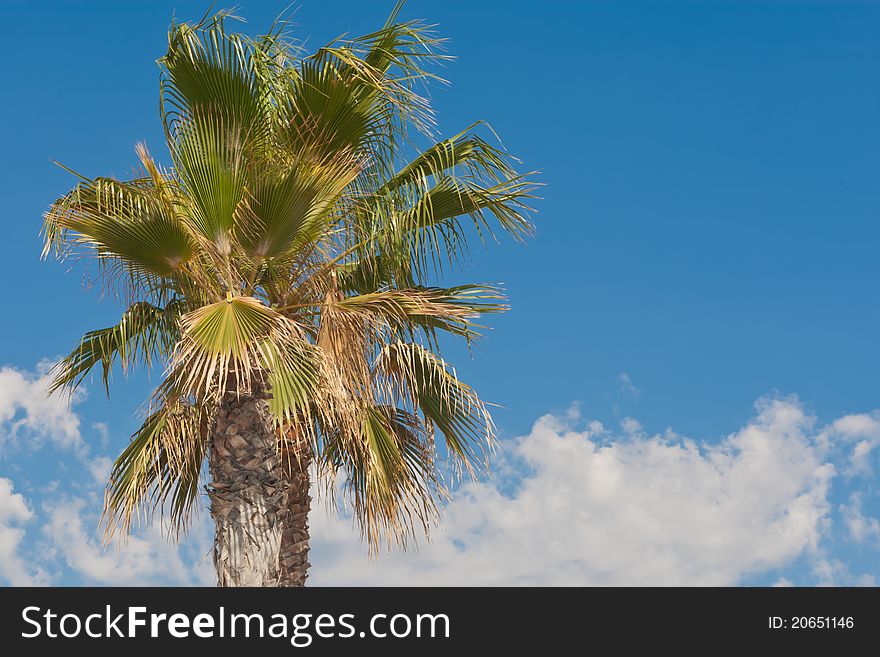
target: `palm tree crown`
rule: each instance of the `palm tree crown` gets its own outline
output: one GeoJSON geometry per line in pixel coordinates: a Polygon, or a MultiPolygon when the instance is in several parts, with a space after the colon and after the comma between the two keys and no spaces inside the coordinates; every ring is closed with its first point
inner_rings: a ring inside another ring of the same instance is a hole
{"type": "Polygon", "coordinates": [[[336,41],[307,55],[287,39],[280,23],[258,39],[228,31],[232,15],[223,11],[193,24],[171,24],[167,54],[161,58],[161,111],[171,166],[162,168],[141,144],[136,149],[141,168],[133,179],[84,178],[46,212],[44,254],[93,256],[107,285],[117,292],[126,309],[117,325],[87,333],[55,370],[54,388],[74,389],[98,365],[106,387],[115,363],[123,369],[160,364],[166,375],[150,400],[147,416],[113,466],[104,503],[107,533],[127,532],[133,521],[164,509],[178,531],[185,528],[195,506],[217,413],[225,398],[259,395],[266,399],[282,455],[287,444],[306,443],[328,492],[340,481],[366,539],[374,546],[386,540],[404,541],[433,520],[442,484],[435,465],[434,434],[443,435],[444,453],[465,472],[479,463],[495,432],[485,405],[440,357],[438,338],[444,332],[470,341],[477,336],[479,316],[506,308],[500,289],[486,285],[435,286],[442,273],[465,255],[469,235],[483,241],[499,229],[520,240],[531,231],[526,204],[535,185],[514,170],[514,159],[479,136],[480,123],[446,140],[435,140],[430,105],[418,91],[440,59],[441,41],[420,22],[398,22],[397,9],[381,31],[356,39],[336,41]],[[419,133],[432,141],[421,153],[413,146],[419,133]]]}

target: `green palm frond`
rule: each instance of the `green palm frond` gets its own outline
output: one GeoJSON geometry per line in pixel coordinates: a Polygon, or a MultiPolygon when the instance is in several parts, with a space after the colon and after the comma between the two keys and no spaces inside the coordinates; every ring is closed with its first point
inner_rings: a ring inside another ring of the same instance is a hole
{"type": "Polygon", "coordinates": [[[265,260],[299,252],[320,239],[327,229],[326,224],[336,219],[332,214],[341,195],[358,174],[360,168],[356,158],[337,157],[324,162],[302,155],[276,176],[266,170],[251,184],[247,194],[237,205],[234,215],[236,241],[252,259],[265,260]]]}
{"type": "MultiPolygon", "coordinates": [[[[181,338],[174,351],[168,379],[174,381],[174,389],[181,394],[204,398],[213,396],[219,399],[227,390],[227,384],[241,394],[252,392],[263,382],[263,370],[260,366],[267,352],[266,340],[280,346],[299,338],[291,321],[251,297],[234,297],[230,295],[226,300],[202,307],[181,317],[181,338]]],[[[272,351],[270,357],[276,358],[277,352],[272,351]]]]}
{"type": "Polygon", "coordinates": [[[461,382],[443,359],[420,345],[413,343],[396,342],[385,346],[376,360],[374,371],[387,380],[387,396],[395,400],[403,400],[422,413],[426,421],[434,425],[445,438],[446,445],[456,464],[469,471],[484,458],[486,447],[491,446],[494,435],[494,426],[486,406],[471,387],[461,382]]]}
{"type": "Polygon", "coordinates": [[[439,79],[436,75],[430,74],[426,67],[452,58],[442,52],[446,40],[436,36],[433,31],[433,27],[418,20],[398,22],[398,18],[405,2],[401,0],[395,6],[381,30],[350,41],[352,50],[362,55],[365,62],[374,69],[383,73],[394,67],[400,70],[404,79],[412,82],[428,78],[439,79]]]}
{"type": "Polygon", "coordinates": [[[253,42],[244,35],[227,32],[226,21],[237,18],[228,12],[219,12],[195,25],[172,23],[169,33],[167,54],[158,61],[163,71],[161,84],[162,88],[163,111],[167,126],[172,127],[177,119],[197,111],[208,114],[215,113],[232,120],[241,127],[255,123],[268,108],[261,104],[258,81],[258,61],[254,54],[253,42]]]}
{"type": "Polygon", "coordinates": [[[100,259],[120,260],[132,269],[159,276],[168,276],[179,270],[193,255],[195,246],[188,233],[154,194],[151,183],[145,179],[127,182],[106,178],[82,181],[73,191],[53,204],[46,216],[43,230],[45,238],[44,256],[53,250],[57,252],[64,248],[86,247],[100,259]]]}
{"type": "Polygon", "coordinates": [[[356,88],[351,84],[352,75],[338,66],[326,56],[314,56],[302,62],[300,73],[295,83],[289,135],[294,143],[298,140],[303,140],[302,145],[311,147],[321,154],[330,154],[340,151],[355,151],[369,135],[371,124],[378,119],[373,115],[374,109],[367,104],[358,105],[356,88]]]}
{"type": "Polygon", "coordinates": [[[484,186],[470,181],[446,177],[442,178],[422,196],[418,198],[403,218],[401,224],[416,231],[420,229],[432,229],[451,225],[448,221],[464,216],[470,216],[479,232],[485,229],[491,235],[491,226],[484,216],[487,211],[492,213],[502,228],[516,238],[521,239],[530,234],[532,227],[525,214],[529,209],[524,200],[532,198],[533,185],[521,175],[494,185],[484,186]]]}
{"type": "Polygon", "coordinates": [[[312,344],[305,341],[289,341],[280,345],[267,340],[262,346],[262,362],[267,372],[266,379],[270,411],[279,424],[297,424],[302,430],[303,435],[313,438],[311,418],[311,407],[321,396],[321,354],[312,344]]]}
{"type": "Polygon", "coordinates": [[[100,364],[103,383],[108,394],[111,370],[117,358],[124,373],[136,365],[151,366],[154,360],[168,358],[178,338],[178,322],[184,311],[183,303],[178,300],[173,300],[163,307],[158,307],[146,302],[138,302],[129,307],[118,324],[114,326],[86,333],[77,348],[55,366],[54,376],[48,392],[63,388],[75,389],[95,366],[100,364]]]}
{"type": "Polygon", "coordinates": [[[407,271],[401,273],[391,257],[380,255],[371,255],[360,259],[355,260],[339,265],[336,270],[339,288],[347,293],[363,295],[397,286],[404,287],[412,287],[417,285],[407,271]]]}
{"type": "Polygon", "coordinates": [[[417,189],[428,189],[430,179],[437,179],[458,170],[461,176],[477,180],[487,180],[499,183],[518,177],[513,167],[510,156],[502,150],[494,147],[473,131],[483,123],[477,122],[456,135],[436,143],[421,153],[394,175],[377,190],[378,194],[389,193],[404,187],[413,186],[417,189]]]}
{"type": "Polygon", "coordinates": [[[381,30],[357,39],[336,41],[318,50],[314,55],[302,59],[293,82],[294,88],[290,102],[290,136],[293,143],[309,143],[320,153],[349,150],[370,152],[371,171],[385,172],[389,170],[397,148],[405,139],[408,125],[428,134],[433,128],[433,117],[429,102],[414,90],[416,82],[438,78],[428,69],[447,58],[438,52],[442,40],[435,37],[430,28],[416,21],[405,23],[394,22],[397,10],[381,30]]]}
{"type": "Polygon", "coordinates": [[[365,274],[382,271],[386,281],[404,285],[420,284],[434,272],[441,272],[446,264],[457,264],[467,254],[470,234],[474,234],[485,244],[488,238],[497,240],[491,217],[500,229],[520,242],[532,233],[529,200],[534,198],[535,184],[526,176],[513,173],[509,163],[495,152],[476,145],[471,137],[463,137],[435,146],[397,174],[378,191],[359,199],[355,214],[355,230],[364,245],[357,255],[365,274]],[[463,159],[455,162],[456,150],[463,159]]]}
{"type": "Polygon", "coordinates": [[[506,299],[497,287],[474,285],[463,285],[450,288],[427,288],[391,289],[348,297],[339,302],[339,308],[349,312],[360,313],[390,329],[397,335],[402,333],[410,337],[415,337],[415,329],[422,329],[432,338],[436,329],[472,340],[479,336],[479,329],[484,327],[471,321],[481,315],[504,312],[508,307],[502,302],[506,299]]]}
{"type": "Polygon", "coordinates": [[[247,186],[246,157],[245,149],[249,135],[241,127],[227,124],[226,117],[198,110],[192,115],[181,119],[171,151],[176,168],[187,194],[189,220],[201,235],[212,242],[221,251],[221,255],[228,255],[228,242],[236,208],[243,200],[247,186]]]}
{"type": "Polygon", "coordinates": [[[140,428],[135,432],[130,443],[113,464],[105,498],[104,521],[107,541],[117,534],[126,535],[134,521],[147,522],[156,509],[167,509],[172,526],[176,532],[184,531],[198,496],[201,469],[208,446],[208,433],[215,408],[206,402],[191,403],[179,398],[169,400],[164,397],[165,391],[161,389],[156,397],[157,409],[150,413],[140,428]]]}
{"type": "Polygon", "coordinates": [[[323,458],[333,471],[343,471],[346,476],[344,485],[353,505],[355,517],[368,544],[374,551],[383,539],[405,546],[410,538],[414,537],[416,528],[427,530],[437,516],[437,501],[442,493],[435,473],[429,434],[425,425],[418,416],[392,406],[368,406],[362,414],[361,440],[354,443],[342,440],[332,433],[323,448],[323,458]]]}

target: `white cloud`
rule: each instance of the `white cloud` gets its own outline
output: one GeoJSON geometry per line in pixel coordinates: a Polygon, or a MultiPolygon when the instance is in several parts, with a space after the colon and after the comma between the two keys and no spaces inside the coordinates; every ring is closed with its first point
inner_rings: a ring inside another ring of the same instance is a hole
{"type": "MultiPolygon", "coordinates": [[[[851,494],[847,503],[829,502],[829,484],[838,461],[846,474],[870,473],[870,457],[880,443],[880,414],[847,415],[821,428],[795,398],[759,401],[755,419],[717,444],[695,442],[671,432],[651,436],[635,418],[624,417],[617,432],[582,417],[576,406],[563,415],[542,417],[525,437],[507,442],[492,467],[498,479],[468,484],[454,494],[433,540],[416,553],[386,555],[370,562],[350,520],[331,518],[317,504],[312,516],[312,584],[363,585],[564,585],[665,584],[730,585],[755,575],[770,574],[779,586],[791,584],[789,572],[775,572],[802,558],[821,584],[861,584],[874,582],[872,574],[856,575],[822,544],[829,532],[832,506],[853,541],[880,546],[880,521],[865,513],[861,493],[851,494]]],[[[47,570],[59,576],[62,564],[76,575],[60,581],[100,584],[212,584],[211,528],[205,514],[186,544],[175,546],[155,528],[136,533],[121,547],[104,551],[96,527],[101,499],[96,492],[84,497],[59,497],[51,490],[71,490],[64,480],[34,487],[36,492],[53,498],[38,515],[8,479],[0,479],[0,578],[15,584],[47,583],[47,570]],[[39,550],[32,549],[40,532],[25,532],[24,525],[43,527],[39,550]]],[[[82,434],[80,417],[64,399],[45,399],[46,367],[33,374],[5,366],[0,369],[0,439],[52,444],[74,455],[90,478],[89,487],[105,480],[111,459],[92,453],[82,434]]],[[[107,424],[92,423],[94,437],[107,442],[107,424]]]]}
{"type": "Polygon", "coordinates": [[[40,569],[34,569],[33,564],[26,563],[18,551],[26,531],[18,526],[30,520],[33,515],[24,497],[18,493],[13,493],[13,482],[6,478],[0,478],[0,576],[13,586],[25,586],[48,583],[45,572],[40,569]]]}
{"type": "Polygon", "coordinates": [[[70,399],[62,393],[46,397],[46,389],[52,378],[42,363],[36,374],[5,366],[0,369],[0,443],[16,438],[25,431],[28,438],[40,441],[48,438],[59,447],[81,454],[85,448],[80,431],[80,419],[71,407],[84,397],[80,393],[70,399]]]}
{"type": "Polygon", "coordinates": [[[833,430],[839,434],[854,438],[867,438],[872,437],[876,438],[880,433],[880,421],[867,414],[851,414],[838,419],[832,425],[833,430]]]}
{"type": "Polygon", "coordinates": [[[876,415],[864,414],[852,414],[840,418],[831,424],[830,430],[831,434],[855,443],[851,453],[850,460],[849,474],[870,474],[872,470],[870,460],[874,451],[880,444],[880,420],[876,415]]]}
{"type": "Polygon", "coordinates": [[[98,434],[100,442],[102,448],[106,449],[110,443],[110,434],[109,425],[105,422],[92,422],[92,427],[98,434]]]}
{"type": "Polygon", "coordinates": [[[850,496],[849,504],[841,505],[840,509],[845,523],[851,538],[858,543],[863,543],[867,541],[880,541],[880,521],[876,518],[866,516],[863,510],[863,506],[862,495],[857,492],[850,496]]]}
{"type": "Polygon", "coordinates": [[[418,554],[388,555],[369,562],[349,522],[331,519],[317,509],[313,518],[313,584],[440,585],[733,585],[747,576],[783,567],[803,554],[814,554],[829,522],[828,487],[835,468],[825,461],[825,446],[813,429],[814,421],[795,399],[761,401],[756,419],[718,444],[705,447],[671,433],[650,437],[633,431],[614,441],[597,441],[590,431],[575,431],[568,420],[547,416],[537,421],[529,435],[519,440],[504,459],[520,462],[527,472],[514,492],[504,492],[491,482],[467,484],[448,504],[442,529],[418,554]]]}
{"type": "MultiPolygon", "coordinates": [[[[213,582],[210,566],[208,524],[203,522],[190,536],[197,538],[178,546],[164,537],[158,527],[152,527],[131,537],[121,546],[104,550],[96,530],[101,496],[92,493],[89,498],[56,498],[61,481],[55,480],[36,488],[41,495],[51,495],[52,501],[44,505],[42,514],[34,514],[23,495],[12,492],[12,481],[0,477],[0,578],[14,585],[47,583],[46,567],[54,572],[62,562],[88,583],[118,585],[179,584],[209,584],[213,582]],[[24,544],[25,532],[21,525],[27,522],[42,524],[42,543],[30,539],[24,544]],[[21,554],[24,545],[31,549],[26,558],[21,554]]],[[[82,467],[76,470],[89,473],[88,487],[105,482],[112,463],[109,457],[95,454],[83,438],[81,418],[73,408],[85,399],[85,393],[77,393],[71,398],[62,394],[46,395],[51,361],[42,361],[33,373],[6,366],[0,369],[0,446],[11,441],[23,447],[38,448],[48,442],[62,451],[73,455],[82,467]]],[[[108,442],[109,430],[107,423],[97,422],[89,425],[103,446],[108,442]]]]}
{"type": "Polygon", "coordinates": [[[192,529],[189,542],[177,546],[163,534],[156,525],[139,534],[130,537],[123,543],[104,549],[94,528],[97,520],[91,516],[85,522],[82,515],[87,515],[87,501],[82,498],[72,498],[47,508],[48,520],[43,528],[44,535],[49,539],[54,553],[70,568],[83,577],[86,583],[117,586],[123,585],[209,585],[214,582],[209,556],[204,558],[210,546],[206,532],[207,526],[204,522],[192,529]]]}
{"type": "Polygon", "coordinates": [[[841,559],[831,558],[816,560],[813,566],[812,573],[816,579],[815,586],[859,586],[872,587],[876,586],[875,576],[867,573],[859,575],[853,574],[848,566],[841,559]]]}
{"type": "Polygon", "coordinates": [[[112,467],[113,461],[112,459],[106,456],[98,456],[90,459],[88,466],[91,473],[95,481],[101,484],[105,483],[108,479],[112,467]]]}
{"type": "MultiPolygon", "coordinates": [[[[72,395],[57,392],[48,397],[47,391],[52,379],[50,372],[53,362],[45,360],[38,363],[36,372],[28,372],[7,366],[0,368],[0,448],[6,442],[17,441],[31,448],[39,448],[46,440],[65,451],[73,453],[97,482],[105,482],[112,463],[110,457],[93,455],[91,448],[83,439],[80,418],[74,407],[86,398],[85,391],[79,390],[72,395]]],[[[97,435],[102,446],[106,447],[110,430],[106,423],[96,422],[90,425],[97,435]]]]}
{"type": "Polygon", "coordinates": [[[642,433],[642,426],[636,419],[629,417],[625,417],[620,421],[620,425],[623,432],[629,436],[635,436],[642,433]]]}

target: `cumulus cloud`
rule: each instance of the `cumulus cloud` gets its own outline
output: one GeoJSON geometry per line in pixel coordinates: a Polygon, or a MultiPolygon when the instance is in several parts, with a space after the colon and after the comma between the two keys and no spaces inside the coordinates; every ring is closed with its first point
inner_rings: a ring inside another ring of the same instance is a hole
{"type": "Polygon", "coordinates": [[[24,524],[32,518],[33,514],[22,494],[13,492],[13,482],[6,478],[0,478],[0,576],[14,586],[26,586],[46,583],[47,579],[44,570],[34,568],[32,564],[26,562],[19,553],[19,548],[26,531],[18,525],[24,524]]]}
{"type": "MultiPolygon", "coordinates": [[[[385,555],[370,561],[350,518],[330,516],[317,504],[312,516],[312,585],[734,585],[763,575],[780,585],[791,585],[791,572],[781,570],[796,562],[806,565],[815,582],[826,584],[870,584],[876,576],[850,572],[848,565],[827,550],[833,512],[838,529],[863,547],[880,545],[880,523],[864,494],[848,492],[831,503],[830,484],[837,467],[849,477],[871,472],[871,458],[880,442],[880,414],[848,415],[821,427],[795,398],[761,400],[751,421],[719,442],[699,442],[669,431],[652,436],[635,418],[623,418],[617,431],[582,416],[578,408],[539,419],[526,436],[505,443],[492,468],[499,478],[469,483],[454,493],[432,542],[413,553],[385,555]]],[[[72,406],[60,398],[46,399],[46,367],[34,373],[0,367],[0,440],[49,444],[75,457],[92,479],[72,497],[69,482],[56,480],[26,490],[48,501],[35,504],[13,490],[12,481],[0,477],[0,580],[23,585],[57,582],[111,585],[212,584],[211,527],[205,513],[185,544],[176,546],[156,527],[138,532],[120,547],[103,549],[96,525],[101,506],[97,482],[103,482],[111,463],[108,457],[93,454],[82,433],[85,425],[104,444],[110,433],[106,423],[83,424],[72,406]]]]}
{"type": "Polygon", "coordinates": [[[46,389],[52,378],[48,373],[49,365],[44,362],[39,365],[36,374],[7,366],[0,368],[0,443],[17,438],[24,433],[36,441],[49,440],[59,447],[81,454],[85,449],[80,430],[80,419],[71,407],[84,396],[79,394],[70,399],[63,394],[46,395],[46,389]]]}
{"type": "Polygon", "coordinates": [[[525,473],[516,490],[507,494],[490,481],[466,485],[448,504],[442,529],[416,554],[386,556],[370,562],[348,523],[316,512],[313,522],[314,584],[409,585],[734,585],[748,576],[783,567],[804,554],[814,554],[829,522],[828,489],[835,468],[825,460],[827,448],[814,426],[815,422],[795,399],[760,401],[753,421],[715,445],[701,445],[670,432],[649,437],[629,425],[620,438],[574,428],[571,419],[545,416],[502,457],[525,473]]]}
{"type": "MultiPolygon", "coordinates": [[[[104,482],[112,461],[106,456],[94,455],[90,446],[83,438],[80,417],[74,407],[86,399],[85,391],[79,390],[72,395],[59,392],[47,396],[47,391],[52,379],[50,372],[52,361],[44,360],[38,364],[35,373],[7,366],[0,368],[0,448],[4,443],[19,442],[29,448],[39,448],[47,441],[63,451],[73,454],[93,477],[96,482],[104,482]]],[[[90,425],[105,448],[108,442],[109,429],[107,423],[97,422],[90,425]]]]}
{"type": "Polygon", "coordinates": [[[96,482],[104,483],[108,480],[113,463],[112,459],[106,456],[97,456],[89,460],[88,465],[89,470],[96,482]]]}

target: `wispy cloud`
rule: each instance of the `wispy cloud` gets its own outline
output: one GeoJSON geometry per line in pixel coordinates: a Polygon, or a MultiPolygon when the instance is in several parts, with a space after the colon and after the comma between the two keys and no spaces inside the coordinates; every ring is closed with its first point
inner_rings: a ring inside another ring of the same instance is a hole
{"type": "Polygon", "coordinates": [[[641,390],[634,385],[629,374],[625,372],[621,372],[618,377],[618,381],[621,392],[622,392],[630,396],[634,399],[638,399],[641,394],[641,390]]]}
{"type": "Polygon", "coordinates": [[[840,509],[850,537],[857,543],[873,543],[880,546],[880,519],[867,516],[863,509],[863,496],[859,491],[851,494],[848,503],[841,505],[840,509]]]}

